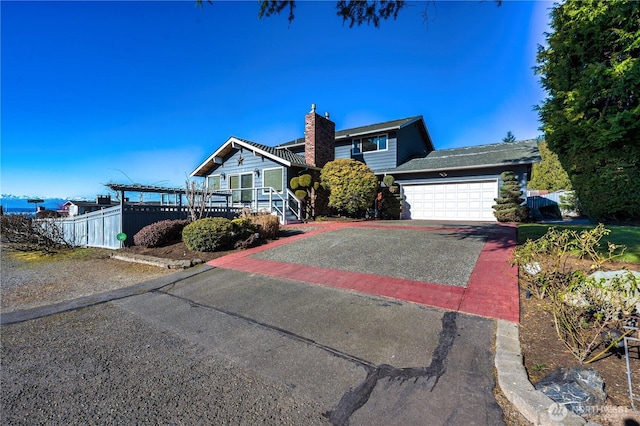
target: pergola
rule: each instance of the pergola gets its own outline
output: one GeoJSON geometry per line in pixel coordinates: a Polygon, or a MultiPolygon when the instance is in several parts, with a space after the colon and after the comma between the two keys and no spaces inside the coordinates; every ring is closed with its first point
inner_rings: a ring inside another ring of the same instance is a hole
{"type": "MultiPolygon", "coordinates": [[[[125,192],[147,193],[168,194],[179,195],[179,205],[182,206],[182,195],[186,195],[189,191],[185,187],[176,188],[137,184],[129,184],[109,183],[104,185],[113,191],[120,193],[120,200],[121,204],[124,204],[125,196],[125,192]]],[[[210,191],[206,192],[206,195],[225,197],[227,205],[232,194],[231,191],[215,190],[217,191],[210,191]]],[[[196,194],[203,195],[204,191],[196,191],[196,194]]]]}

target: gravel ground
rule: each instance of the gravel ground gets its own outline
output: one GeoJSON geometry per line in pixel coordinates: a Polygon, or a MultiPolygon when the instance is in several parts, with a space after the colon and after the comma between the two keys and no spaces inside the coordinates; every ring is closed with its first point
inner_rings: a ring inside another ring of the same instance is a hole
{"type": "Polygon", "coordinates": [[[465,287],[486,239],[482,233],[459,234],[448,232],[401,229],[367,228],[362,227],[340,229],[307,238],[256,254],[252,257],[280,262],[310,265],[319,267],[380,275],[411,280],[465,287]],[[335,246],[340,246],[342,252],[350,254],[342,257],[335,256],[335,246]],[[413,238],[416,232],[421,232],[424,238],[413,238]]]}
{"type": "Polygon", "coordinates": [[[41,306],[126,287],[137,283],[154,279],[175,272],[169,269],[120,261],[108,258],[111,252],[106,250],[92,249],[86,252],[87,256],[67,257],[57,254],[55,258],[33,258],[34,254],[12,251],[3,244],[1,251],[0,273],[1,277],[0,312],[4,313],[41,306]]]}
{"type": "Polygon", "coordinates": [[[327,424],[318,405],[298,395],[288,387],[248,373],[237,367],[214,358],[205,350],[175,336],[149,327],[109,303],[95,307],[2,327],[2,383],[0,423],[7,425],[63,424],[143,424],[166,425],[222,424],[233,425],[304,425],[327,424]]]}

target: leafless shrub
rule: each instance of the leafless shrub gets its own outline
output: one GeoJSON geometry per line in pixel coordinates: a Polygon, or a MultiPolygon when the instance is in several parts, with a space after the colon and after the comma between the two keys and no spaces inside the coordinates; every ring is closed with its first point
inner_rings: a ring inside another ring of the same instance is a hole
{"type": "Polygon", "coordinates": [[[213,194],[211,189],[207,186],[205,182],[195,182],[197,181],[187,179],[185,183],[186,189],[186,194],[188,208],[191,222],[194,222],[205,217],[206,207],[213,194]]]}
{"type": "Polygon", "coordinates": [[[15,214],[17,215],[4,215],[0,217],[0,223],[3,242],[11,243],[15,249],[23,251],[41,251],[45,253],[52,253],[62,248],[66,248],[70,246],[64,239],[64,236],[61,222],[54,219],[41,219],[35,220],[25,215],[15,214]]]}

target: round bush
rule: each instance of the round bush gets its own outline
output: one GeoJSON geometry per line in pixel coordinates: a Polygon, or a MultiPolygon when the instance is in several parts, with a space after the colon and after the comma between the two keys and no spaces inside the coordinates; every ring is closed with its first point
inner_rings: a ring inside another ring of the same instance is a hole
{"type": "Polygon", "coordinates": [[[309,174],[303,174],[298,177],[298,182],[300,187],[307,188],[311,186],[312,184],[312,176],[309,174]]]}
{"type": "Polygon", "coordinates": [[[158,247],[175,242],[180,240],[183,228],[190,222],[187,220],[162,220],[146,226],[136,233],[133,238],[135,245],[141,246],[149,248],[154,247],[158,247]]]}
{"type": "Polygon", "coordinates": [[[295,191],[296,190],[299,188],[299,178],[297,177],[293,177],[290,181],[290,185],[291,189],[295,191]]]}
{"type": "Polygon", "coordinates": [[[255,233],[258,231],[258,227],[253,221],[250,217],[240,217],[232,220],[233,230],[233,240],[243,240],[248,239],[250,235],[255,233]]]}
{"type": "Polygon", "coordinates": [[[295,191],[295,194],[297,198],[303,201],[306,199],[307,195],[307,191],[299,189],[295,191]]]}
{"type": "Polygon", "coordinates": [[[198,251],[211,252],[229,247],[233,241],[233,235],[234,227],[231,221],[225,218],[204,218],[191,223],[184,228],[182,234],[183,241],[188,249],[198,251]]]}

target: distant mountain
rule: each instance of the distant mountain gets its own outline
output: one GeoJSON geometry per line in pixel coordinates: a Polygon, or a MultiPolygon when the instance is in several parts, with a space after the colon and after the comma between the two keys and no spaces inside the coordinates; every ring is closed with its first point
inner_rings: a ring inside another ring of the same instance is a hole
{"type": "Polygon", "coordinates": [[[27,201],[30,199],[41,199],[44,201],[37,204],[39,206],[44,206],[45,209],[50,210],[57,210],[67,201],[72,198],[67,199],[59,198],[49,198],[29,196],[18,196],[10,194],[2,194],[0,197],[0,204],[4,212],[9,213],[22,213],[35,212],[36,208],[36,205],[27,201]]]}

